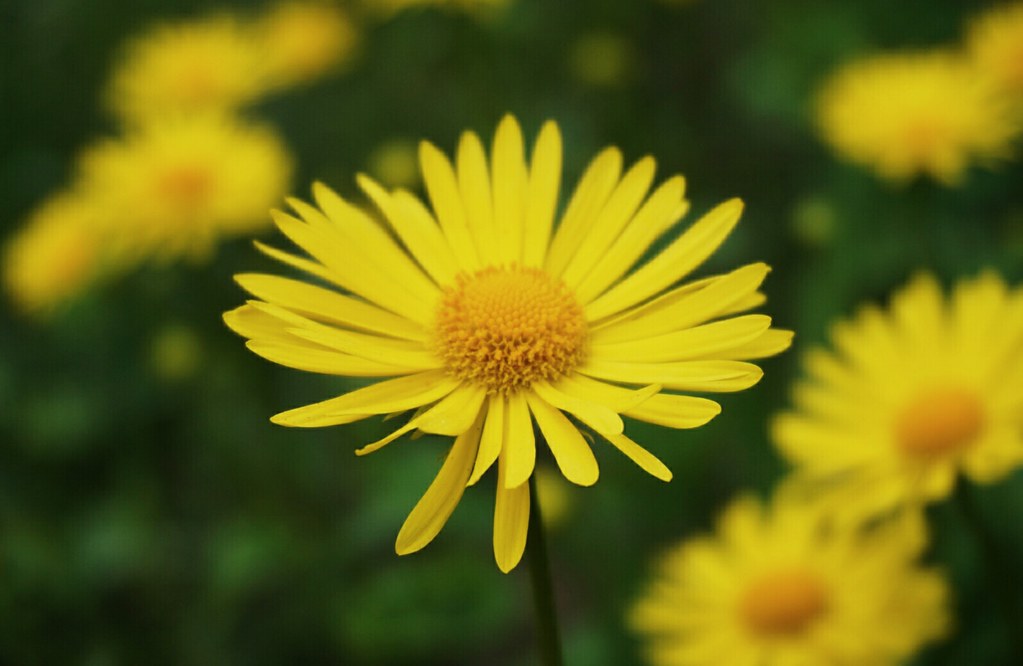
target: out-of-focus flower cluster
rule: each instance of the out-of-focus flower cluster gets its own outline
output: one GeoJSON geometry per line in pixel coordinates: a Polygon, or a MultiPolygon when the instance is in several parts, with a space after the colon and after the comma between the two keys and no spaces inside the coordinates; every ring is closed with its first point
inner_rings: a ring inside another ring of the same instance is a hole
{"type": "Polygon", "coordinates": [[[44,313],[65,301],[98,279],[125,271],[147,259],[202,258],[210,254],[218,238],[254,233],[269,224],[268,210],[288,192],[294,160],[275,127],[252,119],[247,106],[259,99],[317,79],[344,65],[354,56],[358,34],[354,22],[338,4],[324,0],[297,0],[281,3],[258,15],[244,16],[225,13],[152,26],[121,48],[103,96],[105,106],[120,123],[119,135],[99,139],[79,152],[70,183],[40,205],[5,250],[4,281],[13,301],[25,312],[44,313]]]}
{"type": "Polygon", "coordinates": [[[887,180],[901,184],[919,175],[928,175],[948,186],[960,183],[967,169],[974,164],[989,166],[1013,157],[1013,144],[1023,130],[1023,4],[1018,3],[984,12],[968,23],[964,45],[872,55],[845,63],[827,79],[819,93],[816,106],[817,125],[824,139],[845,159],[868,168],[887,180]]]}

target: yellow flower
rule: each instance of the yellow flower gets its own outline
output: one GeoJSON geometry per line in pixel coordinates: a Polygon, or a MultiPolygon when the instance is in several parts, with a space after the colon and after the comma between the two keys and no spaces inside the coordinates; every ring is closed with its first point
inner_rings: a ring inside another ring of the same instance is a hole
{"type": "Polygon", "coordinates": [[[602,151],[590,165],[555,228],[562,155],[560,132],[553,122],[545,124],[527,163],[519,124],[509,115],[498,125],[490,160],[476,134],[463,133],[454,165],[430,143],[420,145],[421,168],[432,210],[404,190],[388,192],[364,175],[357,182],[382,214],[383,225],[321,184],[312,188],[318,208],[293,199],[290,204],[302,219],[278,212],[274,216],[280,230],[312,259],[264,247],[265,253],[316,278],[319,285],[262,274],[239,275],[238,282],[258,299],[225,315],[229,326],[248,339],[250,349],[269,360],[302,370],[347,376],[396,377],[322,402],[280,413],[271,420],[285,426],[316,427],[349,423],[375,415],[417,410],[407,423],[356,453],[367,454],[414,430],[456,437],[439,474],[402,527],[395,548],[400,555],[420,550],[436,536],[469,485],[496,463],[498,476],[494,534],[495,559],[506,572],[519,562],[525,543],[530,499],[528,485],[537,452],[534,419],[563,475],[574,484],[591,485],[598,479],[597,461],[574,419],[596,433],[657,478],[670,480],[670,470],[626,435],[620,414],[674,428],[692,428],[706,423],[721,410],[715,401],[677,393],[745,390],[761,379],[761,369],[746,361],[774,354],[789,346],[791,333],[772,329],[767,315],[729,316],[762,303],[758,288],[769,269],[761,263],[681,286],[677,283],[710,256],[738,222],[743,204],[734,198],[712,210],[648,262],[639,261],[687,210],[682,177],[672,177],[650,194],[656,164],[646,156],[622,174],[622,155],[615,147],[602,151]]]}
{"type": "Polygon", "coordinates": [[[633,610],[630,624],[649,639],[647,650],[650,663],[660,666],[886,666],[900,663],[926,643],[944,635],[948,626],[948,587],[942,575],[914,563],[926,541],[921,524],[909,518],[882,524],[869,531],[827,524],[814,509],[779,495],[768,508],[749,495],[732,502],[719,520],[716,535],[691,539],[667,553],[651,586],[633,610]]]}
{"type": "Polygon", "coordinates": [[[947,184],[957,183],[971,162],[990,163],[1009,154],[1013,137],[1019,128],[1007,99],[965,59],[950,52],[935,52],[881,55],[851,62],[832,75],[824,86],[817,101],[817,120],[821,133],[834,150],[850,161],[872,169],[885,179],[903,183],[919,174],[927,174],[947,184]]]}
{"type": "Polygon", "coordinates": [[[102,218],[93,204],[85,198],[73,193],[61,193],[45,201],[30,217],[25,225],[7,245],[4,252],[3,275],[7,290],[15,304],[25,312],[43,314],[70,299],[89,286],[102,270],[106,269],[110,256],[109,247],[104,245],[105,235],[102,230],[102,218]]]}
{"type": "Polygon", "coordinates": [[[882,513],[899,506],[948,497],[960,472],[978,483],[992,483],[1023,463],[1023,288],[1010,291],[998,276],[988,273],[960,283],[947,303],[935,278],[923,274],[894,295],[889,313],[875,306],[864,307],[855,319],[837,324],[831,332],[835,350],[814,349],[805,358],[809,378],[794,389],[796,411],[781,415],[774,423],[774,437],[782,452],[797,466],[797,478],[823,493],[840,513],[854,520],[882,513]]]}
{"type": "Polygon", "coordinates": [[[218,237],[252,233],[266,226],[266,212],[287,193],[292,166],[290,156],[273,130],[267,126],[251,125],[217,114],[198,114],[164,119],[140,125],[123,138],[103,140],[84,151],[79,166],[81,186],[96,200],[119,234],[144,253],[155,253],[166,257],[181,254],[204,255],[218,237]]]}
{"type": "Polygon", "coordinates": [[[980,70],[994,79],[999,85],[1019,98],[1023,98],[1023,2],[1010,5],[998,6],[980,15],[970,22],[967,35],[966,46],[968,52],[980,70]]]}
{"type": "Polygon", "coordinates": [[[272,84],[276,86],[288,86],[313,80],[341,63],[353,53],[357,38],[355,27],[339,5],[318,0],[307,1],[297,0],[279,4],[259,20],[256,25],[257,39],[264,50],[268,72],[272,84]]]}
{"type": "Polygon", "coordinates": [[[108,106],[122,119],[133,122],[141,121],[156,115],[213,111],[230,111],[252,101],[266,92],[268,84],[264,47],[255,39],[249,26],[233,16],[219,15],[208,19],[159,25],[130,41],[116,66],[106,94],[108,106]]]}

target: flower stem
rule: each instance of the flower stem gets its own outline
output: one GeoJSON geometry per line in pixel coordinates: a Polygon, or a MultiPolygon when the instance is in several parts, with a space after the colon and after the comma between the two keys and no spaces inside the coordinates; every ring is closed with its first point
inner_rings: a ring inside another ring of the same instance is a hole
{"type": "Polygon", "coordinates": [[[534,600],[538,646],[541,658],[541,663],[545,666],[562,666],[563,662],[547,549],[536,483],[534,474],[529,478],[530,502],[530,510],[526,548],[534,600]]]}
{"type": "Polygon", "coordinates": [[[1013,663],[1023,664],[1023,610],[1020,606],[1020,599],[1014,598],[1013,591],[1019,589],[1015,584],[1016,568],[1008,562],[995,536],[986,523],[976,502],[973,489],[961,478],[954,493],[956,502],[965,523],[977,546],[983,565],[991,594],[999,605],[1006,628],[1010,654],[1014,657],[1013,663]]]}

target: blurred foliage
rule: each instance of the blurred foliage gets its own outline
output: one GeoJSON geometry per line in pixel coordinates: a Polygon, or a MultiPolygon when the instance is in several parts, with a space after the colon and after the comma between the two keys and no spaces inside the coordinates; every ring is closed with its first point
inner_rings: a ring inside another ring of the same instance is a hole
{"type": "MultiPolygon", "coordinates": [[[[399,560],[392,550],[398,528],[437,470],[446,447],[440,437],[406,441],[359,461],[351,451],[386,432],[379,420],[318,431],[287,430],[268,423],[270,414],[339,393],[353,384],[276,367],[253,357],[219,319],[244,298],[231,274],[272,266],[243,240],[229,242],[208,262],[145,267],[97,288],[43,322],[0,310],[0,661],[15,664],[530,664],[534,658],[526,571],[500,575],[490,554],[492,495],[486,485],[468,492],[443,534],[424,552],[399,560]]],[[[930,267],[947,281],[991,265],[1016,284],[1023,274],[1023,159],[968,174],[962,187],[950,190],[925,180],[900,189],[835,159],[814,135],[808,104],[821,78],[839,62],[873,50],[955,42],[970,6],[953,0],[835,3],[818,0],[658,2],[511,0],[505,8],[477,15],[436,7],[411,8],[379,23],[362,11],[361,51],[344,72],[261,104],[255,112],[278,127],[298,160],[296,195],[318,178],[351,195],[357,171],[401,158],[378,152],[422,136],[449,151],[464,127],[489,135],[504,111],[515,112],[531,137],[545,118],[557,119],[565,133],[565,183],[574,183],[590,156],[613,142],[631,159],[653,153],[663,176],[685,173],[696,214],[735,194],[748,203],[743,223],[704,272],[762,259],[775,267],[766,287],[774,321],[797,332],[796,350],[764,364],[767,376],[755,390],[723,398],[724,413],[702,430],[678,432],[630,422],[630,432],[675,470],[674,482],[659,484],[607,447],[597,447],[603,481],[592,488],[567,488],[569,512],[549,539],[569,664],[636,664],[637,648],[621,620],[658,552],[687,535],[710,528],[715,513],[740,489],[768,490],[785,470],[766,439],[765,422],[784,404],[799,352],[824,339],[829,322],[866,300],[881,300],[918,268],[930,267]]],[[[6,239],[39,202],[65,182],[78,149],[115,127],[98,98],[120,44],[151,22],[251,4],[189,0],[0,0],[0,197],[6,239]]],[[[918,664],[1008,663],[1005,626],[991,603],[980,554],[955,507],[941,505],[930,512],[936,535],[928,560],[948,569],[956,592],[957,633],[919,658],[918,664]]],[[[979,504],[1013,562],[1023,554],[1017,518],[1023,511],[1023,475],[978,491],[979,504]]]]}

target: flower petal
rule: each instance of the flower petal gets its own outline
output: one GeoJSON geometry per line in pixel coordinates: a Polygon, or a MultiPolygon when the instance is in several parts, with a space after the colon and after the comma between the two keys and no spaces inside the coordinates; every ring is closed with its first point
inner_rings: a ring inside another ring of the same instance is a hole
{"type": "Polygon", "coordinates": [[[482,264],[486,265],[501,261],[501,253],[497,245],[493,219],[491,191],[491,182],[484,148],[478,136],[472,132],[464,132],[461,137],[457,151],[456,159],[459,190],[465,211],[467,224],[482,264]]]}
{"type": "Polygon", "coordinates": [[[462,270],[469,271],[479,269],[481,265],[475,244],[466,219],[467,214],[462,201],[455,171],[445,155],[430,142],[420,142],[419,155],[423,178],[432,207],[456,257],[462,270]]]}
{"type": "Polygon", "coordinates": [[[425,493],[407,517],[396,539],[395,550],[398,555],[405,555],[418,551],[430,543],[442,529],[462,497],[478,446],[482,424],[482,410],[472,426],[456,438],[439,472],[425,493]]]}
{"type": "Polygon", "coordinates": [[[534,382],[532,389],[539,397],[554,407],[571,414],[587,425],[598,432],[621,433],[624,429],[624,424],[619,414],[600,403],[578,398],[564,393],[547,382],[534,382]]]}
{"type": "Polygon", "coordinates": [[[604,435],[605,438],[646,472],[659,479],[666,482],[670,481],[673,476],[671,471],[656,457],[644,448],[623,434],[616,435],[604,435]]]}
{"type": "Polygon", "coordinates": [[[498,125],[493,142],[491,171],[492,175],[493,206],[494,224],[501,256],[504,262],[522,262],[524,199],[527,190],[528,176],[524,152],[524,144],[521,129],[511,114],[504,116],[498,125]]]}
{"type": "Polygon", "coordinates": [[[461,381],[440,370],[432,370],[405,377],[384,381],[320,402],[279,413],[270,419],[273,423],[293,427],[319,427],[353,422],[352,415],[385,414],[413,409],[443,398],[460,385],[461,381]]]}
{"type": "Polygon", "coordinates": [[[587,321],[596,321],[624,310],[650,297],[671,286],[699,265],[718,248],[738,222],[744,206],[739,199],[732,199],[712,209],[656,257],[619,282],[597,299],[585,306],[587,321]]]}
{"type": "Polygon", "coordinates": [[[525,396],[520,392],[512,394],[508,397],[502,451],[502,456],[507,458],[506,487],[513,488],[525,483],[533,471],[535,460],[535,440],[533,426],[525,396]]]}
{"type": "Polygon", "coordinates": [[[489,397],[486,416],[477,457],[474,468],[467,485],[474,485],[493,464],[501,453],[505,429],[504,425],[507,401],[502,395],[496,394],[489,397]]]}
{"type": "Polygon", "coordinates": [[[566,479],[578,485],[587,486],[593,485],[597,481],[599,474],[597,462],[591,449],[578,430],[564,415],[537,395],[531,393],[526,395],[529,407],[558,465],[566,479]]]}
{"type": "Polygon", "coordinates": [[[548,121],[542,127],[534,147],[528,185],[527,205],[524,223],[523,265],[531,267],[539,267],[543,265],[551,238],[551,231],[558,201],[562,164],[562,141],[560,132],[556,123],[548,121]]]}
{"type": "Polygon", "coordinates": [[[496,563],[503,573],[508,573],[519,563],[525,548],[528,531],[530,504],[530,495],[528,483],[522,483],[515,487],[508,487],[506,479],[508,463],[506,459],[507,447],[502,453],[498,467],[498,479],[495,504],[493,544],[496,563]]]}
{"type": "Polygon", "coordinates": [[[666,362],[713,357],[717,358],[732,359],[731,350],[762,336],[771,325],[771,317],[764,315],[746,315],[659,335],[621,342],[591,345],[590,352],[592,359],[640,362],[666,362]]]}
{"type": "Polygon", "coordinates": [[[689,361],[666,363],[641,363],[615,362],[590,359],[577,371],[596,378],[633,384],[659,384],[668,389],[707,392],[733,392],[751,387],[761,379],[763,373],[760,368],[749,363],[736,361],[689,361]]]}

